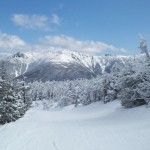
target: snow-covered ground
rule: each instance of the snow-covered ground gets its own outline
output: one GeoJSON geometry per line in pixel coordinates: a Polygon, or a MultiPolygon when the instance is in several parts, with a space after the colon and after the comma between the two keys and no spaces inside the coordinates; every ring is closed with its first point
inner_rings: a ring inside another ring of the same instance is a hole
{"type": "Polygon", "coordinates": [[[114,101],[107,104],[103,104],[99,102],[90,105],[85,107],[81,106],[77,108],[73,108],[72,106],[66,107],[61,110],[57,110],[45,111],[38,109],[32,109],[28,111],[24,117],[15,122],[1,126],[0,127],[0,150],[150,150],[150,108],[145,109],[145,106],[129,109],[125,109],[121,107],[118,101],[114,101]]]}

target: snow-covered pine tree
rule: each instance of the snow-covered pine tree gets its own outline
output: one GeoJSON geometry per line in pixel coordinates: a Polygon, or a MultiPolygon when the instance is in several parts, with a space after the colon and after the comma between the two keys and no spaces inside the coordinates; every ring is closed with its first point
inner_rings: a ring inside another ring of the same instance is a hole
{"type": "Polygon", "coordinates": [[[143,39],[141,39],[140,42],[140,47],[142,51],[146,54],[146,62],[143,56],[140,57],[143,57],[142,61],[139,61],[135,60],[134,62],[126,63],[124,69],[120,72],[120,76],[118,79],[116,84],[118,85],[119,92],[118,96],[121,100],[122,105],[128,108],[134,107],[145,104],[148,104],[150,96],[149,92],[150,90],[150,77],[149,79],[150,74],[149,69],[150,71],[149,60],[149,54],[148,54],[146,41],[143,39]]]}
{"type": "Polygon", "coordinates": [[[3,63],[2,62],[2,67],[0,71],[0,124],[3,124],[11,122],[16,120],[22,116],[25,113],[26,109],[25,110],[26,105],[23,100],[23,98],[21,94],[22,91],[20,90],[19,89],[15,81],[14,83],[13,83],[8,80],[7,77],[7,73],[5,68],[5,64],[3,63]]]}
{"type": "Polygon", "coordinates": [[[145,53],[148,61],[150,61],[150,57],[147,46],[147,43],[144,37],[142,36],[140,36],[140,46],[139,47],[141,51],[141,53],[145,53]]]}
{"type": "Polygon", "coordinates": [[[24,111],[27,111],[30,106],[32,102],[30,97],[28,93],[30,89],[30,88],[26,82],[25,81],[24,76],[22,80],[23,81],[18,81],[16,85],[17,85],[16,90],[17,88],[17,91],[21,98],[24,105],[24,111]]]}

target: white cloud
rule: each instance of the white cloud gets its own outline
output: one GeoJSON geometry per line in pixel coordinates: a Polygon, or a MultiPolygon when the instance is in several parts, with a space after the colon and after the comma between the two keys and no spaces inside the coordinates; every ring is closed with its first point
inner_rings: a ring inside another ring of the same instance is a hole
{"type": "Polygon", "coordinates": [[[23,49],[26,47],[26,48],[28,47],[27,43],[17,36],[15,35],[9,35],[4,33],[0,33],[0,51],[3,52],[8,52],[16,50],[23,49]]]}
{"type": "Polygon", "coordinates": [[[112,45],[107,44],[99,41],[89,41],[87,40],[83,41],[77,40],[72,37],[67,36],[63,35],[59,36],[45,36],[45,37],[41,39],[41,43],[42,41],[43,45],[47,45],[47,47],[50,46],[63,48],[75,51],[83,52],[88,53],[94,54],[99,53],[106,51],[108,51],[108,50],[112,52],[125,52],[126,50],[122,48],[118,48],[112,45]]]}
{"type": "Polygon", "coordinates": [[[19,37],[15,35],[9,35],[4,33],[0,33],[0,51],[1,53],[5,53],[9,52],[14,53],[20,51],[31,51],[40,50],[42,51],[51,49],[56,50],[65,49],[74,51],[87,53],[92,54],[104,53],[108,51],[111,53],[116,52],[116,53],[120,53],[125,52],[125,49],[121,48],[116,48],[115,46],[111,45],[98,41],[84,41],[76,40],[75,38],[63,35],[57,36],[46,36],[41,38],[40,41],[35,44],[30,45],[32,44],[27,43],[19,37]]]}
{"type": "Polygon", "coordinates": [[[44,15],[35,15],[19,14],[14,14],[11,19],[16,25],[21,27],[24,28],[32,29],[36,30],[34,29],[39,29],[43,31],[52,31],[52,29],[51,24],[58,25],[60,24],[61,20],[58,15],[54,14],[53,13],[50,19],[48,16],[44,15]]]}
{"type": "Polygon", "coordinates": [[[59,16],[55,14],[52,14],[51,23],[56,25],[60,25],[61,20],[59,16]]]}

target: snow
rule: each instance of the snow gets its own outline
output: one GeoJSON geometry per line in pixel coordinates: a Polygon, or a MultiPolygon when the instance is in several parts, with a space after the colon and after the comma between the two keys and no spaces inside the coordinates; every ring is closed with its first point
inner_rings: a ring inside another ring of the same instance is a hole
{"type": "Polygon", "coordinates": [[[76,108],[69,106],[62,109],[54,109],[45,111],[38,108],[33,108],[27,112],[24,117],[15,122],[0,126],[0,150],[149,150],[150,148],[150,109],[143,106],[131,109],[126,109],[120,106],[120,101],[114,101],[107,104],[104,104],[100,102],[97,102],[87,106],[80,106],[76,108]]]}
{"type": "MultiPolygon", "coordinates": [[[[103,74],[104,72],[106,67],[110,65],[114,61],[120,61],[125,62],[128,60],[133,60],[133,56],[93,56],[89,54],[75,52],[64,49],[59,49],[59,47],[56,51],[56,48],[50,47],[49,50],[38,51],[31,51],[20,53],[19,51],[19,57],[17,52],[16,54],[9,56],[0,56],[0,59],[5,59],[6,62],[8,61],[9,63],[5,63],[16,67],[10,68],[8,65],[8,69],[11,73],[10,72],[11,75],[16,77],[29,71],[31,71],[35,69],[41,65],[41,66],[45,64],[51,63],[56,64],[63,64],[61,65],[68,64],[77,64],[80,66],[88,68],[91,72],[95,73],[96,67],[97,69],[96,65],[98,65],[101,67],[102,71],[103,74]]],[[[138,56],[135,57],[138,58],[138,56]]],[[[66,66],[63,67],[66,68],[66,66]]]]}

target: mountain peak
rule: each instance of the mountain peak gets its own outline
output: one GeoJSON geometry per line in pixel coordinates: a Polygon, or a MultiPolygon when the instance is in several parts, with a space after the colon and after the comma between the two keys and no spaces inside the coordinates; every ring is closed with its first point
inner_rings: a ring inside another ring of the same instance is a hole
{"type": "Polygon", "coordinates": [[[27,58],[27,57],[25,53],[18,52],[14,54],[13,57],[16,58],[27,58]]]}
{"type": "MultiPolygon", "coordinates": [[[[125,57],[117,56],[119,57],[111,56],[93,56],[88,54],[70,51],[63,49],[54,50],[52,49],[48,51],[37,51],[31,52],[33,51],[25,52],[23,53],[19,52],[10,57],[6,57],[5,61],[7,68],[8,72],[11,76],[15,78],[16,77],[20,78],[22,75],[27,77],[27,80],[30,81],[40,80],[44,81],[51,80],[49,81],[56,80],[73,80],[79,78],[89,78],[94,77],[98,75],[100,75],[104,72],[108,72],[108,74],[115,63],[123,63],[129,59],[131,59],[129,57],[125,57]]],[[[1,60],[0,63],[2,63],[1,60]]]]}

